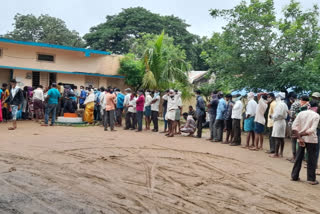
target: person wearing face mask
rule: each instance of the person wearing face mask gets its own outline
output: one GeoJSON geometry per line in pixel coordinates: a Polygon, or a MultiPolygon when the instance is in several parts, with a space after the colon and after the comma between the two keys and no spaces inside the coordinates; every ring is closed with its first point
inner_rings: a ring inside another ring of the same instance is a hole
{"type": "Polygon", "coordinates": [[[167,107],[166,120],[168,120],[168,128],[169,132],[165,135],[169,137],[174,137],[174,133],[176,125],[175,118],[176,120],[176,111],[178,108],[178,99],[180,98],[181,94],[181,92],[178,92],[177,94],[172,90],[169,91],[167,107]]]}
{"type": "Polygon", "coordinates": [[[145,101],[145,96],[143,94],[143,90],[139,90],[138,92],[138,96],[139,96],[137,100],[136,99],[136,104],[137,118],[138,128],[137,132],[141,132],[142,130],[143,113],[145,101]]]}
{"type": "Polygon", "coordinates": [[[81,109],[84,109],[85,107],[84,103],[87,96],[87,92],[84,90],[84,86],[80,86],[80,90],[79,103],[81,109]]]}
{"type": "Polygon", "coordinates": [[[274,112],[274,109],[276,105],[275,97],[274,93],[269,93],[268,98],[269,107],[268,116],[267,127],[268,127],[270,132],[269,135],[269,145],[270,147],[268,151],[267,152],[268,154],[272,154],[275,153],[275,141],[272,136],[273,126],[273,118],[272,120],[271,116],[274,112]]]}
{"type": "Polygon", "coordinates": [[[255,100],[254,101],[254,96],[255,96],[253,92],[251,92],[247,94],[248,102],[246,109],[246,118],[244,122],[244,131],[248,132],[247,138],[246,141],[246,145],[242,148],[244,148],[248,149],[250,144],[250,139],[251,137],[252,141],[251,147],[254,147],[254,141],[255,137],[254,128],[254,123],[257,106],[257,104],[255,100]]]}
{"type": "Polygon", "coordinates": [[[288,108],[285,102],[284,101],[285,97],[285,93],[281,92],[277,95],[276,99],[277,103],[273,113],[270,118],[273,120],[273,127],[272,136],[275,140],[275,154],[271,155],[270,157],[276,158],[281,157],[283,157],[284,144],[284,140],[286,132],[286,120],[288,113],[288,108]],[[280,154],[279,152],[280,149],[280,154]]]}
{"type": "Polygon", "coordinates": [[[159,113],[158,115],[159,110],[160,100],[160,94],[158,90],[155,90],[153,98],[151,102],[151,114],[152,120],[154,127],[153,132],[158,132],[158,119],[159,113]]]}
{"type": "Polygon", "coordinates": [[[150,130],[151,118],[151,106],[152,98],[150,94],[150,90],[147,90],[145,93],[145,98],[144,111],[146,127],[145,129],[148,130],[150,130]]]}
{"type": "Polygon", "coordinates": [[[267,95],[265,94],[259,94],[258,96],[259,102],[256,110],[255,121],[254,119],[255,125],[255,147],[251,148],[251,150],[255,151],[262,150],[263,148],[263,136],[264,128],[266,121],[264,115],[266,111],[268,106],[267,103],[267,95]],[[259,144],[259,140],[260,142],[260,147],[259,144]]]}

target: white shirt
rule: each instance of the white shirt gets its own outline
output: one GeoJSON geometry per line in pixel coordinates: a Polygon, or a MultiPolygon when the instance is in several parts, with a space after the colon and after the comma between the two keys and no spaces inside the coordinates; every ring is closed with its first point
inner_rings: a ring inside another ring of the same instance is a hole
{"type": "Polygon", "coordinates": [[[44,101],[44,97],[43,90],[39,88],[37,88],[37,89],[33,91],[33,100],[37,99],[38,100],[44,101]]]}
{"type": "Polygon", "coordinates": [[[19,88],[18,87],[17,85],[15,88],[11,88],[12,99],[13,98],[14,98],[19,88]]]}
{"type": "Polygon", "coordinates": [[[299,113],[293,123],[292,128],[292,129],[297,131],[300,133],[305,132],[310,135],[307,136],[304,136],[302,137],[305,142],[308,143],[318,143],[317,132],[317,127],[319,123],[320,116],[315,112],[311,110],[306,110],[308,111],[303,111],[299,113]]]}
{"type": "Polygon", "coordinates": [[[268,106],[266,102],[266,101],[261,98],[260,97],[259,103],[256,110],[256,114],[254,122],[257,122],[263,125],[265,125],[266,121],[265,117],[264,116],[265,113],[268,106]]]}
{"type": "Polygon", "coordinates": [[[181,107],[183,106],[181,96],[177,99],[177,104],[180,108],[181,107]]]}
{"type": "Polygon", "coordinates": [[[150,94],[146,94],[144,107],[150,106],[152,101],[152,98],[150,94]]]}
{"type": "Polygon", "coordinates": [[[233,105],[232,114],[231,118],[234,119],[241,119],[242,117],[243,105],[241,101],[242,100],[238,100],[237,102],[236,100],[234,107],[233,105]]]}
{"type": "Polygon", "coordinates": [[[106,107],[105,97],[106,93],[105,92],[101,92],[99,97],[100,103],[100,107],[101,105],[102,109],[105,109],[106,107]]]}
{"type": "Polygon", "coordinates": [[[155,96],[152,100],[152,101],[156,101],[152,104],[151,105],[151,111],[157,111],[158,113],[159,109],[160,101],[160,96],[159,95],[155,96]]]}
{"type": "Polygon", "coordinates": [[[131,100],[129,100],[129,105],[132,105],[134,107],[129,107],[128,110],[128,112],[135,113],[136,113],[136,102],[137,98],[136,97],[131,100]]]}
{"type": "Polygon", "coordinates": [[[131,93],[129,93],[125,95],[123,106],[126,107],[128,104],[129,106],[130,96],[131,98],[131,93]]]}
{"type": "Polygon", "coordinates": [[[168,95],[166,94],[164,95],[163,95],[162,99],[164,100],[168,100],[168,95]]]}
{"type": "Polygon", "coordinates": [[[246,112],[246,116],[250,115],[251,117],[255,116],[256,112],[257,104],[255,100],[253,99],[252,99],[248,102],[246,112]]]}
{"type": "Polygon", "coordinates": [[[173,110],[179,109],[178,108],[178,106],[179,102],[178,104],[179,99],[181,96],[181,92],[177,92],[179,93],[177,94],[172,97],[168,96],[168,102],[167,107],[168,105],[167,109],[168,111],[173,110]]]}

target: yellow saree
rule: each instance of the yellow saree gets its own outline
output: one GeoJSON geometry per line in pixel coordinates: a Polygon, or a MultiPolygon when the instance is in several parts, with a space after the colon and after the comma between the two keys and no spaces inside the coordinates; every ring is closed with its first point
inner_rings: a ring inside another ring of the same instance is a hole
{"type": "Polygon", "coordinates": [[[87,102],[85,109],[83,119],[84,121],[89,123],[93,123],[94,117],[94,102],[89,102],[88,104],[87,102]]]}

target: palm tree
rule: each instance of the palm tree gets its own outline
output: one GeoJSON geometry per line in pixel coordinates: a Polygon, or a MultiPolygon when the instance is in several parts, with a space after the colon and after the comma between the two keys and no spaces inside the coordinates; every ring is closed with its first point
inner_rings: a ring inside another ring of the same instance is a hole
{"type": "Polygon", "coordinates": [[[188,83],[188,72],[190,69],[190,65],[185,61],[185,57],[184,52],[172,45],[164,45],[164,31],[162,33],[155,42],[153,47],[146,49],[144,56],[144,62],[146,70],[143,79],[143,88],[156,89],[154,88],[163,89],[168,89],[170,82],[178,82],[187,85],[188,83]]]}

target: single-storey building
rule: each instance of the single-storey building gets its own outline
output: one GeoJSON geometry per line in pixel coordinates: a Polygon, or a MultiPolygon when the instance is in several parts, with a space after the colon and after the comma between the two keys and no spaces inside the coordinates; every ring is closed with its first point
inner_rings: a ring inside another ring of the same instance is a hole
{"type": "Polygon", "coordinates": [[[38,85],[49,86],[52,82],[74,85],[78,87],[91,85],[97,88],[103,86],[115,86],[120,88],[124,88],[124,77],[117,74],[120,64],[119,60],[120,56],[110,54],[109,52],[80,48],[42,43],[20,41],[12,40],[4,38],[0,38],[0,84],[7,83],[14,77],[18,82],[20,87],[27,86],[37,87],[38,85]]]}

